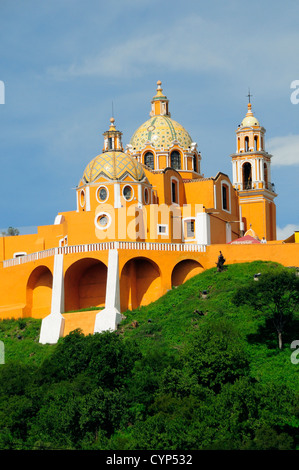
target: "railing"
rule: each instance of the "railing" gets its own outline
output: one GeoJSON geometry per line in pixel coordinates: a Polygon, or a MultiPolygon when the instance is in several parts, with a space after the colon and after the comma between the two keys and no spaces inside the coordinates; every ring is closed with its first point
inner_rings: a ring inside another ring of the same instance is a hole
{"type": "Polygon", "coordinates": [[[169,251],[188,252],[206,252],[206,245],[200,244],[185,244],[165,243],[131,242],[113,241],[115,242],[107,242],[90,244],[74,245],[53,248],[14,258],[3,261],[3,267],[5,268],[23,264],[26,263],[39,260],[59,254],[67,254],[101,251],[112,249],[127,250],[169,251]]]}
{"type": "MultiPolygon", "coordinates": [[[[242,184],[240,184],[239,190],[247,190],[258,189],[258,182],[253,183],[251,182],[246,182],[242,184]]],[[[274,183],[264,183],[263,186],[263,188],[267,189],[270,191],[275,193],[275,187],[274,183]]]]}

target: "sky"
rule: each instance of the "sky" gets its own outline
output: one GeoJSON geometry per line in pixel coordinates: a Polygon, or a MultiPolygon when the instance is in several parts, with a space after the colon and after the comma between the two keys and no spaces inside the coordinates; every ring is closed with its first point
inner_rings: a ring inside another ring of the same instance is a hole
{"type": "Polygon", "coordinates": [[[57,213],[76,209],[75,189],[87,164],[102,151],[103,134],[109,127],[112,111],[117,129],[123,132],[123,145],[128,144],[135,130],[149,118],[151,98],[155,95],[157,80],[161,80],[164,94],[168,97],[171,117],[184,126],[198,146],[202,156],[201,170],[206,177],[213,177],[220,171],[232,177],[231,155],[236,151],[236,129],[246,114],[249,87],[253,112],[266,131],[266,151],[272,154],[271,177],[277,191],[277,239],[283,239],[299,229],[298,179],[299,175],[299,62],[298,58],[299,30],[298,26],[299,4],[297,0],[274,1],[196,0],[116,0],[112,1],[94,0],[0,0],[0,159],[1,169],[0,228],[15,227],[22,233],[35,233],[38,225],[53,224],[57,213]]]}

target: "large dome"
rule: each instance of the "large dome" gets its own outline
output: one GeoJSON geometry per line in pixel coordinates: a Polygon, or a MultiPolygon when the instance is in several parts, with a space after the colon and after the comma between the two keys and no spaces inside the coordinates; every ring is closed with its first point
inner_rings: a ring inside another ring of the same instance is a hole
{"type": "Polygon", "coordinates": [[[139,151],[145,147],[146,142],[150,141],[152,146],[157,149],[162,147],[165,149],[170,147],[172,141],[176,140],[183,148],[187,148],[191,146],[192,140],[188,132],[184,128],[183,126],[166,115],[154,115],[137,129],[131,139],[130,144],[133,150],[139,151]]]}
{"type": "Polygon", "coordinates": [[[110,152],[105,152],[95,157],[86,167],[83,176],[83,181],[86,183],[90,183],[96,181],[101,176],[102,176],[110,180],[121,180],[128,176],[137,181],[141,181],[145,176],[145,174],[142,165],[134,158],[121,151],[112,151],[110,152]]]}

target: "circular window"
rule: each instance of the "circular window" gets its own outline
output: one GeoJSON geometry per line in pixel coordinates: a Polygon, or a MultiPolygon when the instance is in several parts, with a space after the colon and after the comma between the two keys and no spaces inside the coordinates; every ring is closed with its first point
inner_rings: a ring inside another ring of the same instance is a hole
{"type": "Polygon", "coordinates": [[[97,227],[98,228],[102,230],[107,228],[110,226],[111,222],[111,217],[109,214],[105,213],[101,213],[95,216],[95,224],[97,227]]]}
{"type": "Polygon", "coordinates": [[[83,189],[80,193],[80,203],[81,207],[83,207],[85,203],[85,192],[83,189]]]}
{"type": "Polygon", "coordinates": [[[97,193],[97,198],[99,202],[105,202],[108,198],[108,191],[106,187],[104,186],[102,186],[98,188],[97,193]]]}
{"type": "Polygon", "coordinates": [[[105,215],[101,215],[98,219],[98,223],[103,227],[107,226],[108,222],[108,217],[105,215]]]}
{"type": "Polygon", "coordinates": [[[131,186],[127,185],[123,188],[123,194],[124,198],[128,201],[132,200],[133,196],[133,190],[131,186]]]}

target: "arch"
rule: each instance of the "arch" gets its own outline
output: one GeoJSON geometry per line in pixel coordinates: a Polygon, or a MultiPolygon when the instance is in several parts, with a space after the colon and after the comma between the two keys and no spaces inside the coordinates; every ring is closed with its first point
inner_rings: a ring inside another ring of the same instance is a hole
{"type": "Polygon", "coordinates": [[[144,156],[144,165],[145,165],[151,169],[154,170],[154,156],[152,152],[146,152],[144,156]]]}
{"type": "Polygon", "coordinates": [[[195,260],[190,259],[186,259],[177,263],[174,267],[172,271],[171,278],[171,285],[176,287],[182,284],[189,279],[194,276],[202,272],[203,271],[203,267],[200,263],[195,260]]]}
{"type": "Polygon", "coordinates": [[[245,152],[249,152],[249,138],[247,135],[245,138],[245,152]]]}
{"type": "Polygon", "coordinates": [[[181,155],[179,151],[175,150],[171,152],[171,168],[178,170],[182,169],[181,168],[181,155]]]}
{"type": "Polygon", "coordinates": [[[105,264],[99,260],[94,258],[84,258],[73,263],[67,270],[65,274],[65,279],[64,283],[65,287],[65,312],[69,311],[92,307],[104,307],[105,305],[107,274],[107,268],[105,264]]]}
{"type": "Polygon", "coordinates": [[[258,151],[258,137],[256,134],[254,137],[254,150],[257,151],[258,151]]]}
{"type": "Polygon", "coordinates": [[[243,181],[243,189],[252,189],[252,170],[251,163],[247,162],[245,162],[242,167],[243,181]]]}
{"type": "Polygon", "coordinates": [[[134,309],[142,305],[146,305],[158,299],[161,295],[161,274],[158,265],[150,259],[143,257],[136,257],[138,258],[133,258],[126,262],[121,271],[120,284],[120,290],[121,310],[124,311],[128,309],[134,309]]]}
{"type": "Polygon", "coordinates": [[[51,272],[49,268],[45,266],[39,266],[33,270],[29,277],[26,288],[26,316],[34,318],[43,318],[48,315],[51,311],[52,289],[53,277],[51,272]]]}

